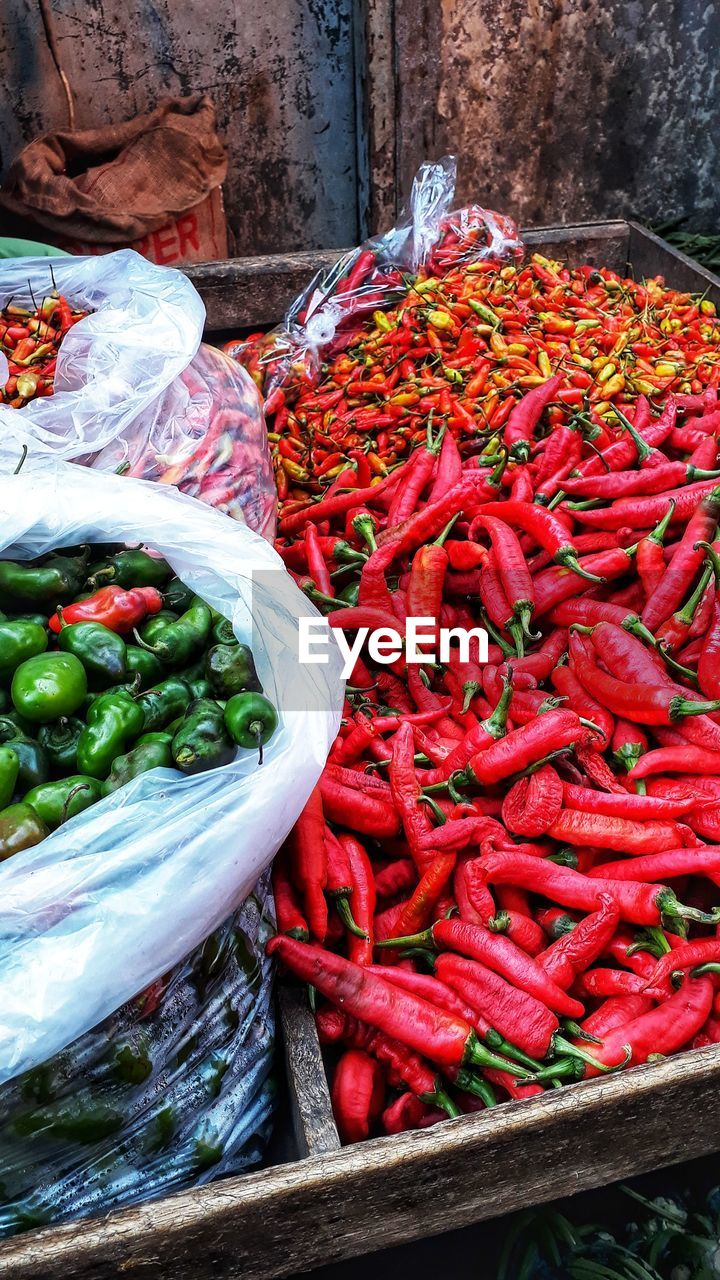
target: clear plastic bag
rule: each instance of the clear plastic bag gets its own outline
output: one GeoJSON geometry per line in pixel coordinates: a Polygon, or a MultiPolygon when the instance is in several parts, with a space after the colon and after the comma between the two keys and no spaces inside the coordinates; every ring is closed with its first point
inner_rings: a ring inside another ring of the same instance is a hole
{"type": "Polygon", "coordinates": [[[206,311],[190,281],[178,271],[154,265],[129,249],[102,256],[9,260],[0,264],[0,299],[30,306],[53,289],[53,281],[73,305],[91,312],[68,331],[59,349],[54,394],[17,409],[0,404],[0,431],[6,448],[12,444],[104,470],[118,470],[173,485],[246,522],[265,537],[273,537],[276,498],[261,406],[252,379],[217,350],[200,344],[206,311]]]}
{"type": "Polygon", "coordinates": [[[19,475],[11,475],[7,455],[0,461],[0,554],[31,559],[56,547],[90,541],[145,542],[166,557],[177,575],[232,622],[238,637],[252,644],[260,680],[280,714],[280,726],[266,747],[262,768],[254,753],[239,751],[235,761],[206,773],[181,777],[173,770],[158,769],[138,777],[48,836],[42,843],[0,864],[0,1084],[36,1070],[174,968],[240,907],[293,824],[319,776],[339,724],[342,701],[339,652],[333,650],[325,667],[299,663],[298,619],[313,611],[268,544],[245,527],[170,488],[67,465],[42,455],[28,460],[19,475]]]}
{"type": "Polygon", "coordinates": [[[475,205],[451,212],[456,182],[457,163],[454,156],[444,156],[440,161],[423,163],[414,179],[410,200],[401,212],[396,227],[344,255],[330,268],[318,273],[287,311],[283,324],[268,334],[245,343],[239,342],[231,354],[248,368],[265,396],[267,413],[275,412],[284,399],[291,403],[294,388],[317,379],[322,362],[351,344],[361,320],[374,310],[392,307],[407,291],[407,274],[445,269],[454,262],[480,261],[485,259],[516,260],[524,253],[515,223],[507,217],[475,205]]]}
{"type": "Polygon", "coordinates": [[[274,1075],[274,1023],[271,996],[272,966],[264,950],[271,931],[271,900],[268,871],[242,906],[173,970],[47,1062],[0,1087],[0,1145],[3,1173],[0,1195],[0,1236],[128,1205],[249,1168],[261,1161],[270,1135],[276,1090],[274,1075]]]}

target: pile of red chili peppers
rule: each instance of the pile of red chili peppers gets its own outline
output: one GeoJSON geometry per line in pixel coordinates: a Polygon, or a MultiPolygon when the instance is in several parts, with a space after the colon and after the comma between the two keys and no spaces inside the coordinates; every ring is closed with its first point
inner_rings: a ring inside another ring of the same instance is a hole
{"type": "Polygon", "coordinates": [[[444,270],[409,281],[403,302],[347,329],[315,388],[300,381],[274,393],[270,407],[282,506],[277,549],[304,590],[338,628],[403,628],[407,616],[430,618],[441,628],[485,628],[490,638],[487,664],[476,641],[464,659],[456,645],[447,662],[377,664],[363,650],[347,686],[343,725],[319,784],[273,869],[279,931],[269,949],[314,992],[320,1038],[337,1055],[331,1093],[343,1141],[397,1132],[694,1046],[720,1042],[720,739],[720,334],[713,305],[651,281],[640,284],[590,267],[572,271],[535,255],[527,267],[454,261],[447,253],[444,270]]]}
{"type": "Polygon", "coordinates": [[[65,335],[87,312],[73,309],[67,300],[54,289],[31,311],[10,301],[0,312],[0,349],[7,358],[10,376],[0,391],[0,403],[19,409],[35,398],[52,395],[59,347],[65,335]]]}

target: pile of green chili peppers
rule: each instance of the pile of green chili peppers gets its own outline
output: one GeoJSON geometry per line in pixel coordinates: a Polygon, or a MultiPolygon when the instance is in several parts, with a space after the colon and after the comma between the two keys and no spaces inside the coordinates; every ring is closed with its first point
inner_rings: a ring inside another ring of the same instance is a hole
{"type": "Polygon", "coordinates": [[[186,775],[220,767],[234,758],[238,747],[261,751],[278,727],[277,711],[263,693],[250,648],[237,641],[229,621],[208,606],[174,575],[168,563],[140,548],[111,545],[67,549],[35,561],[0,560],[0,860],[36,844],[67,821],[138,776],[155,768],[173,768],[186,775]],[[91,619],[97,590],[111,583],[124,590],[150,586],[160,592],[162,608],[134,627],[108,610],[101,621],[91,619]],[[71,605],[88,600],[88,619],[73,621],[71,605]],[[58,635],[49,624],[51,618],[63,620],[58,635]]]}

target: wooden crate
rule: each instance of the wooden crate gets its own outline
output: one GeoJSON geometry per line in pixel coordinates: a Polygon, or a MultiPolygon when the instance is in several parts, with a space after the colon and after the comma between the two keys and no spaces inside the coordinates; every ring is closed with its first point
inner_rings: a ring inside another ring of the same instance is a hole
{"type": "MultiPolygon", "coordinates": [[[[266,1280],[459,1227],[524,1207],[720,1149],[720,1049],[712,1046],[613,1076],[572,1085],[541,1097],[504,1104],[491,1111],[458,1118],[426,1130],[341,1149],[333,1120],[320,1048],[303,992],[285,987],[278,998],[289,1098],[287,1162],[128,1210],[24,1235],[0,1245],[0,1276],[5,1280],[203,1280],[266,1280]]],[[[338,252],[236,260],[187,268],[207,306],[209,335],[275,323],[313,271],[336,260],[338,252]]],[[[635,223],[621,221],[525,231],[525,243],[571,262],[604,264],[640,276],[663,274],[672,286],[704,292],[720,305],[720,280],[635,223]]]]}

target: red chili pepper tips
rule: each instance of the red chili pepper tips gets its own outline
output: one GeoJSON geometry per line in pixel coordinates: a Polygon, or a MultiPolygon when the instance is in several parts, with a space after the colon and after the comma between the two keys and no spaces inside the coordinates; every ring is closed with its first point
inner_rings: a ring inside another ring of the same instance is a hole
{"type": "MultiPolygon", "coordinates": [[[[445,222],[430,265],[411,278],[380,262],[375,249],[358,250],[320,289],[336,310],[336,331],[317,362],[290,361],[273,336],[245,345],[242,354],[263,389],[281,503],[279,553],[302,587],[354,645],[343,722],[321,779],[273,870],[279,934],[268,947],[289,972],[315,989],[320,1039],[338,1047],[331,1095],[343,1142],[410,1128],[717,1039],[720,1024],[713,1010],[720,946],[707,927],[720,924],[720,401],[720,330],[713,306],[651,280],[640,284],[600,268],[574,268],[534,255],[524,264],[474,258],[473,243],[487,248],[487,224],[472,214],[466,228],[454,217],[445,222]],[[433,655],[414,662],[406,620],[423,617],[433,655]],[[387,665],[365,630],[388,629],[406,639],[387,665]],[[438,639],[449,630],[454,640],[443,653],[438,639]]],[[[23,324],[18,316],[6,339],[23,360],[23,324]]],[[[110,609],[117,601],[100,593],[73,609],[110,609]]]]}

